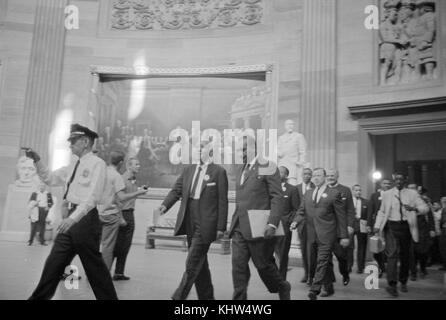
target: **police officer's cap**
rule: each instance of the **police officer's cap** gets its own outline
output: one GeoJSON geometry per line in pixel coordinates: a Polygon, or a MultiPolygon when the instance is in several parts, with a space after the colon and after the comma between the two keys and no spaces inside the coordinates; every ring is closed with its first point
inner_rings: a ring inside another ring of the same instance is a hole
{"type": "Polygon", "coordinates": [[[89,138],[93,141],[98,138],[98,137],[97,133],[93,131],[86,127],[82,126],[78,124],[72,124],[71,127],[70,131],[70,135],[68,139],[68,141],[84,136],[89,138]]]}

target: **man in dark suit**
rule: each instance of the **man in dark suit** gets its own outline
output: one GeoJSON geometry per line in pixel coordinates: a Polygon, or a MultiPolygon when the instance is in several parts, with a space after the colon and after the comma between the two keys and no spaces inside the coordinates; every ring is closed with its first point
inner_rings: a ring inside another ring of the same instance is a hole
{"type": "MultiPolygon", "coordinates": [[[[307,283],[307,285],[311,286],[312,280],[314,277],[316,265],[316,257],[313,255],[313,259],[309,260],[307,251],[308,251],[306,239],[306,224],[305,219],[302,219],[297,227],[297,232],[298,234],[304,270],[304,275],[302,279],[301,278],[301,283],[307,283]]],[[[305,168],[302,173],[302,183],[297,185],[297,187],[299,194],[299,198],[301,201],[304,197],[307,191],[314,189],[314,185],[311,181],[312,175],[312,170],[309,168],[305,168]]]]}
{"type": "MultiPolygon", "coordinates": [[[[367,228],[369,233],[371,233],[373,229],[376,220],[377,214],[381,206],[382,198],[383,193],[391,188],[391,181],[388,179],[383,179],[380,184],[380,189],[376,192],[372,194],[369,202],[367,218],[367,228]]],[[[385,262],[386,258],[384,252],[376,253],[375,252],[374,256],[379,268],[379,277],[381,278],[386,269],[385,266],[385,262]]]]}
{"type": "MultiPolygon", "coordinates": [[[[350,241],[350,246],[346,248],[342,247],[337,241],[334,246],[333,253],[336,257],[338,261],[339,272],[340,272],[343,278],[343,283],[346,287],[350,281],[349,273],[352,271],[353,261],[353,238],[354,230],[353,226],[355,217],[355,212],[352,194],[349,187],[343,185],[338,182],[339,176],[339,171],[336,169],[327,170],[327,182],[329,188],[333,188],[339,191],[341,195],[341,199],[344,204],[344,211],[346,215],[348,230],[348,234],[350,241]]],[[[327,292],[323,292],[322,296],[327,296],[327,292]]]]}
{"type": "Polygon", "coordinates": [[[354,234],[356,237],[358,246],[357,251],[357,273],[360,274],[364,273],[366,255],[367,243],[368,238],[367,223],[368,201],[361,197],[362,190],[360,185],[356,184],[352,188],[354,206],[355,206],[354,234]]]}
{"type": "Polygon", "coordinates": [[[251,258],[269,292],[278,293],[281,300],[290,300],[291,285],[281,276],[274,260],[274,251],[276,240],[275,233],[283,214],[283,199],[280,181],[280,176],[277,167],[270,162],[265,162],[257,157],[256,141],[250,136],[243,136],[243,150],[236,150],[242,153],[243,164],[238,171],[236,182],[236,206],[231,225],[230,232],[232,239],[232,272],[234,289],[233,300],[247,300],[247,291],[250,275],[249,262],[251,258]],[[248,210],[269,210],[270,214],[268,219],[264,237],[253,239],[250,224],[248,210]]]}
{"type": "Polygon", "coordinates": [[[347,217],[345,212],[345,208],[340,192],[334,188],[329,188],[325,182],[326,172],[321,167],[313,170],[313,181],[316,187],[312,192],[307,192],[302,202],[295,219],[291,227],[296,228],[300,220],[306,219],[307,227],[307,244],[317,255],[317,264],[316,273],[308,297],[312,300],[316,300],[322,288],[322,284],[326,288],[331,289],[330,295],[334,293],[333,284],[335,280],[332,264],[331,255],[335,243],[338,243],[344,248],[349,245],[349,241],[347,227],[347,217]]]}
{"type": "MultiPolygon", "coordinates": [[[[179,286],[172,296],[172,300],[185,300],[194,284],[196,288],[199,300],[214,300],[214,292],[208,263],[207,254],[211,243],[224,235],[227,225],[228,203],[228,181],[226,172],[221,166],[211,163],[205,152],[201,152],[201,161],[199,165],[190,165],[184,168],[182,173],[169,193],[164,200],[160,208],[161,213],[165,213],[181,198],[181,203],[175,227],[175,235],[187,235],[189,250],[186,262],[186,268],[179,286]]],[[[204,150],[204,143],[199,150],[204,150]]]]}
{"type": "Polygon", "coordinates": [[[278,237],[275,248],[276,257],[278,257],[279,263],[279,271],[283,278],[286,279],[288,266],[289,254],[292,236],[290,228],[291,223],[294,219],[296,213],[300,205],[300,201],[299,194],[296,187],[286,182],[289,174],[289,171],[285,166],[279,167],[279,171],[281,179],[281,183],[283,194],[283,214],[282,221],[284,229],[285,235],[284,237],[278,237]]]}

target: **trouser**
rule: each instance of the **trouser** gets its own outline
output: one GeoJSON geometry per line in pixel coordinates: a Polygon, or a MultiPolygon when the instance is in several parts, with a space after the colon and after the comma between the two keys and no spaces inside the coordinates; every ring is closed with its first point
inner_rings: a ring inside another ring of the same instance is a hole
{"type": "Polygon", "coordinates": [[[108,269],[110,270],[112,266],[113,260],[113,255],[119,229],[121,218],[119,213],[113,213],[115,214],[101,215],[100,220],[102,224],[101,247],[101,251],[103,259],[108,269]]]}
{"type": "Polygon", "coordinates": [[[412,276],[416,276],[418,272],[418,263],[420,266],[420,270],[422,273],[426,273],[427,262],[428,258],[428,252],[420,252],[420,250],[418,250],[418,244],[413,241],[411,242],[410,259],[410,273],[412,276]]]}
{"type": "Polygon", "coordinates": [[[279,271],[283,279],[286,280],[287,275],[289,256],[289,252],[291,243],[291,239],[292,235],[290,230],[289,232],[289,228],[288,226],[288,230],[285,231],[285,236],[278,237],[276,241],[275,250],[276,257],[278,257],[279,265],[279,271]]]}
{"type": "Polygon", "coordinates": [[[446,229],[443,229],[441,234],[439,238],[439,247],[441,258],[442,265],[446,268],[446,229]]]}
{"type": "Polygon", "coordinates": [[[367,233],[355,232],[355,234],[357,241],[358,246],[357,249],[357,267],[359,271],[363,271],[365,267],[366,253],[368,237],[367,233]]]}
{"type": "MultiPolygon", "coordinates": [[[[304,220],[301,227],[300,225],[297,230],[300,244],[300,248],[302,257],[302,261],[304,270],[304,277],[308,279],[309,277],[309,262],[308,258],[307,239],[307,230],[306,223],[304,220]]],[[[314,272],[310,277],[311,280],[314,276],[314,272]]]]}
{"type": "Polygon", "coordinates": [[[378,265],[378,266],[381,271],[385,271],[386,270],[385,263],[386,257],[384,252],[379,252],[381,253],[375,253],[373,256],[378,265]]]}
{"type": "Polygon", "coordinates": [[[187,238],[189,248],[186,263],[186,268],[181,281],[178,287],[172,296],[172,299],[177,300],[185,300],[194,284],[196,288],[197,294],[199,300],[214,300],[214,292],[208,263],[207,254],[211,243],[203,241],[200,232],[199,209],[199,200],[195,200],[189,199],[185,218],[187,238]]]}
{"type": "Polygon", "coordinates": [[[134,209],[122,210],[122,215],[127,224],[119,228],[117,238],[113,255],[116,259],[115,274],[124,275],[125,266],[127,257],[131,246],[135,227],[134,209]]]}
{"type": "Polygon", "coordinates": [[[52,249],[45,263],[40,280],[35,290],[29,299],[34,300],[47,300],[52,298],[60,281],[60,277],[64,272],[65,269],[71,262],[77,253],[78,254],[96,298],[102,300],[117,300],[116,292],[109,272],[105,264],[99,251],[100,242],[101,226],[98,215],[97,210],[93,209],[77,223],[70,228],[67,232],[58,234],[55,239],[52,249]]]}
{"type": "Polygon", "coordinates": [[[335,280],[334,272],[333,271],[332,255],[333,243],[321,243],[317,238],[308,245],[317,252],[316,269],[314,279],[310,290],[318,294],[319,294],[323,285],[327,289],[332,285],[335,280]]]}
{"type": "Polygon", "coordinates": [[[332,264],[333,254],[334,254],[338,261],[338,266],[340,274],[344,277],[346,277],[349,275],[348,258],[349,251],[349,247],[346,248],[342,247],[338,241],[336,241],[333,246],[332,254],[330,254],[330,262],[331,260],[330,268],[334,269],[333,268],[333,262],[332,264]]]}
{"type": "Polygon", "coordinates": [[[430,264],[434,264],[442,262],[441,261],[441,259],[439,247],[439,242],[440,236],[435,236],[432,240],[432,245],[429,252],[430,264]]]}
{"type": "Polygon", "coordinates": [[[392,221],[388,221],[384,231],[385,231],[385,241],[386,245],[385,249],[385,253],[387,257],[387,281],[390,286],[396,286],[398,279],[402,284],[406,284],[409,276],[410,252],[411,242],[412,240],[408,223],[406,222],[392,221]],[[399,274],[398,271],[398,259],[400,262],[399,274]]]}
{"type": "MultiPolygon", "coordinates": [[[[343,248],[341,247],[344,251],[345,252],[344,255],[346,257],[347,261],[347,269],[349,274],[352,270],[354,262],[354,255],[355,243],[354,241],[355,235],[354,233],[350,235],[349,236],[349,240],[350,242],[348,247],[347,248],[343,248]]],[[[341,267],[339,267],[339,271],[341,272],[342,275],[341,267]]]]}
{"type": "Polygon", "coordinates": [[[41,244],[45,243],[46,220],[49,211],[44,208],[40,207],[38,209],[38,221],[34,222],[31,222],[31,229],[29,243],[33,243],[36,233],[39,232],[39,240],[41,244]]]}
{"type": "Polygon", "coordinates": [[[233,300],[247,300],[247,291],[250,275],[249,261],[251,258],[259,274],[261,279],[270,293],[278,293],[281,286],[285,281],[280,274],[274,259],[274,249],[277,238],[252,240],[248,241],[244,239],[242,234],[236,225],[232,239],[232,271],[234,291],[233,296],[233,300]]]}

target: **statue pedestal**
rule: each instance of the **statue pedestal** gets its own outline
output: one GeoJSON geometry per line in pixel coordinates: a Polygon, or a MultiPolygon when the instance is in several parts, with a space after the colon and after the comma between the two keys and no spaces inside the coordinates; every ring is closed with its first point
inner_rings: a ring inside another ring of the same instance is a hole
{"type": "Polygon", "coordinates": [[[4,214],[2,223],[2,227],[0,231],[0,240],[15,241],[22,241],[24,242],[28,240],[30,229],[30,221],[28,217],[28,211],[27,207],[31,194],[33,191],[32,187],[19,187],[14,184],[10,184],[8,187],[8,191],[4,210],[4,214]]]}

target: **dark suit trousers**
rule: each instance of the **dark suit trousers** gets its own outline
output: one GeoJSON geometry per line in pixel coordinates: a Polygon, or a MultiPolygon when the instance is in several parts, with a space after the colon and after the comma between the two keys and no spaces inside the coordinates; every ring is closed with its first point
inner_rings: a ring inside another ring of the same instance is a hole
{"type": "Polygon", "coordinates": [[[232,271],[234,291],[233,296],[233,300],[247,300],[247,290],[250,277],[249,260],[251,258],[262,280],[270,293],[278,293],[280,285],[285,281],[280,274],[274,259],[274,249],[277,238],[246,241],[236,225],[232,239],[232,271]]]}
{"type": "Polygon", "coordinates": [[[289,232],[289,226],[284,225],[284,228],[287,228],[285,232],[285,236],[283,236],[277,237],[275,248],[275,253],[278,258],[279,262],[279,271],[283,279],[286,280],[288,265],[289,257],[289,253],[291,242],[292,235],[290,230],[289,232]]]}
{"type": "Polygon", "coordinates": [[[335,279],[334,276],[332,260],[332,250],[333,246],[332,244],[322,243],[317,239],[315,239],[308,243],[309,247],[313,249],[317,254],[316,263],[316,268],[313,282],[310,290],[318,294],[320,293],[322,286],[326,287],[332,285],[335,279]]]}
{"type": "Polygon", "coordinates": [[[398,279],[402,284],[406,284],[408,279],[409,273],[410,256],[411,240],[412,240],[408,223],[406,222],[400,222],[388,221],[385,230],[385,242],[386,244],[385,253],[387,257],[387,280],[389,285],[396,286],[398,279]],[[399,279],[398,276],[398,260],[400,260],[399,279]]]}
{"type": "Polygon", "coordinates": [[[116,259],[115,274],[124,275],[125,266],[127,257],[131,246],[135,227],[134,209],[127,210],[123,210],[122,215],[127,224],[126,226],[120,227],[118,233],[116,242],[114,250],[114,256],[116,259]]]}
{"type": "Polygon", "coordinates": [[[364,270],[365,266],[366,253],[368,237],[367,233],[362,233],[358,231],[359,232],[355,232],[355,234],[357,241],[358,246],[357,249],[357,266],[358,270],[364,270]]]}
{"type": "MultiPolygon", "coordinates": [[[[301,227],[300,225],[297,230],[299,239],[302,258],[302,262],[303,264],[305,277],[308,278],[309,276],[309,263],[308,258],[307,237],[307,230],[306,223],[304,220],[301,227]]],[[[314,277],[314,271],[311,277],[311,278],[314,277]]]]}
{"type": "Polygon", "coordinates": [[[185,300],[190,292],[191,288],[195,284],[196,289],[199,300],[214,300],[214,292],[208,262],[207,255],[210,245],[210,243],[203,241],[200,232],[199,209],[199,200],[193,200],[189,199],[185,219],[188,244],[189,249],[186,261],[186,269],[183,274],[182,279],[178,287],[172,296],[172,299],[177,300],[185,300]]]}
{"type": "Polygon", "coordinates": [[[56,237],[51,251],[45,263],[39,284],[29,299],[32,300],[47,300],[52,298],[55,292],[66,267],[70,264],[77,253],[80,258],[93,291],[97,299],[102,300],[117,300],[116,292],[108,269],[99,250],[101,238],[101,231],[102,227],[99,219],[97,210],[93,209],[77,223],[65,233],[59,233],[56,237]]]}
{"type": "MultiPolygon", "coordinates": [[[[350,246],[346,248],[344,248],[340,245],[339,241],[336,241],[333,247],[333,253],[336,257],[338,261],[338,266],[340,274],[344,277],[348,276],[350,272],[349,271],[349,254],[352,255],[352,252],[350,246]]],[[[330,259],[332,262],[332,255],[330,255],[330,259]]],[[[331,263],[332,269],[333,267],[333,263],[331,263]]]]}
{"type": "Polygon", "coordinates": [[[37,232],[39,232],[39,240],[42,245],[45,241],[45,237],[44,239],[46,228],[46,219],[49,211],[44,208],[40,207],[38,207],[38,221],[34,222],[31,223],[31,229],[30,238],[29,242],[32,243],[34,239],[37,232]]]}
{"type": "Polygon", "coordinates": [[[442,266],[446,268],[446,229],[442,229],[441,236],[440,234],[439,241],[439,248],[441,259],[442,266]]]}

